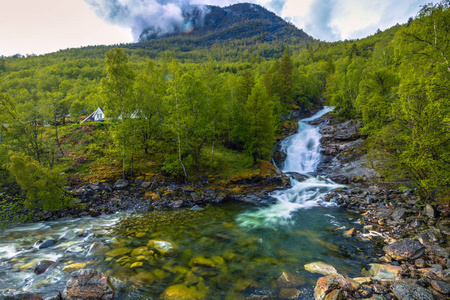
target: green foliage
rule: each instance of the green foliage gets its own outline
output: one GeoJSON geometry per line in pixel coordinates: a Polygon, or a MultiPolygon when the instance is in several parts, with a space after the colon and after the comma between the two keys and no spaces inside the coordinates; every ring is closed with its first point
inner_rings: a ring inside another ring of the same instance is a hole
{"type": "Polygon", "coordinates": [[[0,194],[0,230],[6,226],[18,222],[30,222],[34,220],[34,214],[32,210],[26,211],[23,206],[23,198],[17,195],[13,196],[6,194],[0,194]]]}
{"type": "Polygon", "coordinates": [[[246,150],[253,158],[254,165],[256,165],[258,158],[264,159],[268,159],[270,155],[274,140],[274,122],[273,118],[272,105],[265,88],[261,82],[257,82],[252,90],[252,92],[244,108],[244,114],[247,124],[247,125],[243,134],[245,138],[244,146],[246,150]]]}
{"type": "Polygon", "coordinates": [[[27,196],[26,200],[24,203],[27,208],[38,208],[46,210],[56,210],[62,208],[67,207],[72,205],[72,199],[66,195],[64,188],[66,182],[64,178],[61,174],[61,170],[46,168],[37,161],[27,155],[10,151],[9,153],[10,161],[6,166],[7,170],[10,172],[27,196]]]}
{"type": "MultiPolygon", "coordinates": [[[[162,170],[176,177],[186,177],[203,172],[212,172],[233,165],[232,159],[240,159],[243,169],[249,159],[267,159],[273,143],[273,133],[293,107],[304,109],[325,103],[336,106],[335,112],[339,117],[361,119],[363,126],[362,133],[368,136],[372,157],[378,157],[382,163],[377,163],[386,178],[393,181],[409,179],[422,189],[425,196],[449,190],[449,96],[449,0],[427,5],[405,25],[398,25],[363,39],[330,43],[292,35],[289,27],[286,34],[268,42],[265,33],[256,34],[265,25],[256,20],[246,23],[253,36],[248,39],[215,42],[221,30],[203,36],[187,35],[126,45],[121,49],[101,46],[67,50],[41,56],[0,58],[0,152],[2,165],[9,162],[8,150],[27,155],[49,170],[63,164],[94,176],[102,164],[117,167],[122,159],[122,176],[143,172],[144,165],[151,165],[152,171],[162,170]],[[110,119],[104,123],[105,127],[84,125],[69,130],[61,124],[69,111],[73,121],[78,121],[101,105],[110,119]],[[232,153],[227,159],[222,153],[232,153]]],[[[236,24],[230,30],[238,35],[243,24],[236,24]]]]}

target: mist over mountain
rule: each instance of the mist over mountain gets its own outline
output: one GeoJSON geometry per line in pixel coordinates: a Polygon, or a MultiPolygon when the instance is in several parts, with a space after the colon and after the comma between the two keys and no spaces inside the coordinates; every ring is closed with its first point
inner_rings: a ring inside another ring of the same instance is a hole
{"type": "Polygon", "coordinates": [[[149,26],[143,30],[139,37],[140,42],[172,36],[184,36],[203,39],[203,43],[211,43],[239,39],[244,39],[259,36],[261,42],[269,42],[275,39],[284,39],[293,37],[297,39],[306,40],[311,39],[311,37],[293,25],[287,22],[278,16],[259,5],[247,3],[239,3],[227,7],[209,6],[196,6],[182,12],[184,22],[181,23],[173,22],[171,26],[172,32],[163,31],[161,25],[157,24],[149,26]]]}

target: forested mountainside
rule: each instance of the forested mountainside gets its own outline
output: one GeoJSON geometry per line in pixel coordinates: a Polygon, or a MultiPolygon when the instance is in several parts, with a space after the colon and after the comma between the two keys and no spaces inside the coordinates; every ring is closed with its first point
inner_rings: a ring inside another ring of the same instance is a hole
{"type": "MultiPolygon", "coordinates": [[[[249,27],[250,36],[244,36],[224,19],[210,32],[207,17],[204,26],[196,32],[115,47],[91,47],[64,50],[47,55],[22,57],[18,55],[0,59],[1,178],[4,188],[17,183],[27,196],[26,206],[51,210],[71,204],[66,196],[64,174],[72,183],[78,179],[106,180],[157,173],[187,181],[195,181],[205,177],[218,184],[242,173],[259,172],[254,168],[269,158],[277,135],[292,123],[287,116],[293,110],[305,109],[324,104],[336,106],[335,114],[342,118],[358,119],[363,123],[362,134],[367,136],[366,148],[376,167],[388,182],[411,184],[420,191],[424,199],[448,202],[450,178],[450,100],[449,1],[426,6],[406,24],[396,26],[363,39],[330,43],[315,40],[269,14],[268,19],[260,19],[259,13],[236,25],[249,27]],[[78,123],[100,106],[104,109],[107,120],[101,123],[78,123]]],[[[237,16],[239,7],[250,8],[248,4],[227,9],[237,16]]]]}
{"type": "Polygon", "coordinates": [[[312,41],[313,39],[301,30],[290,24],[275,14],[256,4],[243,3],[239,3],[224,8],[216,6],[209,5],[194,9],[190,16],[186,16],[187,21],[182,28],[176,28],[175,33],[163,35],[158,35],[156,28],[148,28],[143,31],[140,37],[140,42],[136,46],[145,48],[146,44],[145,41],[173,36],[173,40],[182,43],[187,40],[196,43],[196,46],[204,46],[223,41],[257,38],[259,42],[270,42],[274,40],[282,41],[286,41],[290,39],[298,43],[312,41]]]}

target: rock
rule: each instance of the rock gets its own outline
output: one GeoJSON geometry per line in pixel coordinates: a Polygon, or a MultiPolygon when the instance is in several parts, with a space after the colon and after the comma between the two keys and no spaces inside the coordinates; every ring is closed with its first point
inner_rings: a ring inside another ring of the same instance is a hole
{"type": "Polygon", "coordinates": [[[398,266],[389,265],[381,264],[370,264],[371,268],[368,270],[363,270],[361,275],[369,277],[374,280],[383,281],[393,281],[398,279],[399,275],[402,271],[402,268],[398,266]]]}
{"type": "Polygon", "coordinates": [[[113,299],[115,292],[114,288],[111,283],[108,275],[98,272],[92,269],[84,269],[78,271],[71,274],[71,278],[67,281],[66,286],[63,293],[63,298],[66,300],[74,300],[91,299],[89,300],[100,299],[105,300],[109,299],[113,299]]]}
{"type": "Polygon", "coordinates": [[[338,274],[337,270],[332,266],[322,262],[312,262],[314,263],[309,263],[305,265],[304,266],[306,270],[312,273],[316,273],[327,276],[328,275],[333,275],[338,274]]]}
{"type": "Polygon", "coordinates": [[[415,261],[415,266],[418,268],[425,268],[426,266],[426,264],[424,260],[420,258],[416,260],[415,261]]]}
{"type": "Polygon", "coordinates": [[[439,230],[434,228],[427,230],[419,233],[416,238],[420,241],[419,242],[425,245],[433,244],[438,243],[441,238],[441,234],[439,230]]]}
{"type": "Polygon", "coordinates": [[[147,272],[139,272],[138,274],[133,276],[129,277],[128,282],[141,286],[144,285],[152,285],[156,278],[156,277],[153,273],[147,272]]]}
{"type": "Polygon", "coordinates": [[[208,299],[206,291],[200,291],[193,287],[189,288],[186,285],[182,284],[177,284],[175,285],[169,286],[163,293],[161,299],[164,300],[199,300],[208,299]]]}
{"type": "Polygon", "coordinates": [[[297,289],[287,288],[286,289],[282,289],[279,294],[281,298],[286,299],[296,299],[300,296],[301,292],[301,291],[297,289]]]}
{"type": "Polygon", "coordinates": [[[359,284],[362,284],[371,282],[373,280],[369,277],[355,277],[357,278],[352,278],[352,280],[359,284]]]}
{"type": "Polygon", "coordinates": [[[95,242],[91,244],[88,251],[86,255],[94,255],[100,251],[100,250],[103,246],[103,245],[97,242],[95,242]]]}
{"type": "Polygon", "coordinates": [[[117,248],[107,252],[106,255],[109,256],[113,257],[120,256],[130,253],[132,250],[128,248],[117,248]]]}
{"type": "Polygon", "coordinates": [[[437,291],[445,295],[449,295],[450,293],[450,284],[446,282],[442,281],[437,281],[433,280],[432,282],[431,280],[431,286],[437,291]]]}
{"type": "Polygon", "coordinates": [[[189,210],[196,211],[202,211],[205,209],[197,205],[196,205],[194,206],[189,210]]]}
{"type": "Polygon", "coordinates": [[[131,269],[143,266],[143,262],[136,262],[132,264],[131,265],[130,267],[131,269]]]}
{"type": "Polygon", "coordinates": [[[51,240],[47,240],[43,242],[43,243],[38,246],[39,249],[43,249],[48,248],[54,246],[57,242],[56,240],[50,239],[51,240]]]}
{"type": "Polygon", "coordinates": [[[138,256],[142,255],[146,252],[148,251],[148,247],[144,246],[140,247],[133,249],[132,253],[131,251],[131,256],[138,256]]]}
{"type": "Polygon", "coordinates": [[[152,183],[151,181],[145,181],[147,182],[143,182],[141,186],[143,189],[149,189],[147,188],[151,187],[152,183]]]}
{"type": "Polygon", "coordinates": [[[433,208],[430,204],[426,204],[424,211],[425,215],[430,218],[434,218],[435,216],[435,212],[433,208]]]}
{"type": "Polygon", "coordinates": [[[213,268],[216,267],[216,263],[211,259],[206,258],[203,256],[196,256],[198,257],[193,258],[190,260],[189,265],[190,267],[197,266],[209,268],[213,268]]]}
{"type": "Polygon", "coordinates": [[[355,233],[356,230],[357,229],[353,228],[349,230],[344,232],[343,235],[345,237],[352,237],[355,233]]]}
{"type": "Polygon", "coordinates": [[[178,249],[178,248],[173,242],[166,240],[150,240],[147,244],[148,248],[157,250],[161,255],[165,256],[169,256],[175,253],[178,249]]]}
{"type": "Polygon", "coordinates": [[[33,293],[25,293],[23,294],[19,294],[12,296],[4,296],[0,298],[0,299],[5,300],[43,300],[43,299],[39,294],[33,293]]]}
{"type": "Polygon", "coordinates": [[[398,208],[400,209],[396,209],[391,215],[393,219],[398,221],[403,219],[406,215],[405,216],[406,212],[406,209],[402,208],[398,208]]]}
{"type": "Polygon", "coordinates": [[[70,272],[85,268],[87,264],[88,263],[81,262],[79,263],[74,263],[66,266],[61,269],[65,272],[70,272]]]}
{"type": "Polygon", "coordinates": [[[327,294],[324,300],[338,300],[342,298],[341,295],[341,291],[338,289],[332,291],[328,294],[327,294]]]}
{"type": "Polygon", "coordinates": [[[171,203],[172,208],[179,209],[177,208],[181,208],[184,204],[184,201],[182,200],[178,200],[171,203]]]}
{"type": "Polygon", "coordinates": [[[65,252],[70,253],[80,253],[84,251],[85,249],[82,247],[78,245],[73,246],[69,247],[65,250],[65,252]]]}
{"type": "Polygon", "coordinates": [[[127,188],[129,184],[129,182],[125,179],[121,179],[117,180],[114,186],[114,189],[117,190],[122,190],[127,188]]]}
{"type": "Polygon", "coordinates": [[[403,239],[405,240],[398,241],[384,247],[383,249],[386,253],[388,255],[394,259],[399,261],[404,260],[416,259],[424,254],[425,248],[423,244],[416,240],[412,239],[403,239]]]}
{"type": "Polygon", "coordinates": [[[433,300],[434,298],[431,292],[428,290],[416,284],[412,283],[402,282],[398,281],[393,284],[391,288],[396,297],[397,297],[401,300],[411,300],[415,299],[426,300],[433,300]]]}
{"type": "Polygon", "coordinates": [[[309,177],[306,175],[301,174],[296,172],[286,172],[285,174],[300,182],[302,182],[308,179],[309,177]]]}
{"type": "Polygon", "coordinates": [[[314,291],[314,298],[317,300],[324,300],[327,294],[334,290],[344,288],[342,289],[347,289],[351,290],[354,289],[352,285],[341,275],[339,274],[335,274],[337,275],[332,275],[324,277],[319,278],[316,284],[314,291]]]}
{"type": "Polygon", "coordinates": [[[34,273],[37,275],[39,275],[45,272],[51,265],[55,263],[55,261],[47,260],[42,260],[37,263],[35,269],[34,268],[34,273]]]}
{"type": "Polygon", "coordinates": [[[240,278],[234,284],[234,288],[233,286],[234,291],[241,292],[242,292],[249,288],[258,289],[262,287],[256,282],[256,281],[248,279],[244,279],[240,278]]]}
{"type": "Polygon", "coordinates": [[[112,192],[113,190],[113,188],[108,183],[104,183],[103,186],[104,186],[104,190],[108,192],[112,192]]]}
{"type": "Polygon", "coordinates": [[[283,272],[281,276],[275,281],[272,284],[272,288],[274,289],[291,288],[295,288],[299,286],[304,284],[305,282],[303,279],[296,275],[292,273],[288,272],[283,272]]]}
{"type": "Polygon", "coordinates": [[[65,232],[59,237],[60,242],[62,240],[70,240],[76,237],[76,234],[71,230],[69,230],[65,232]]]}
{"type": "Polygon", "coordinates": [[[287,157],[287,155],[282,149],[281,143],[278,143],[275,147],[274,151],[273,152],[272,158],[276,165],[281,168],[283,164],[287,157]]]}

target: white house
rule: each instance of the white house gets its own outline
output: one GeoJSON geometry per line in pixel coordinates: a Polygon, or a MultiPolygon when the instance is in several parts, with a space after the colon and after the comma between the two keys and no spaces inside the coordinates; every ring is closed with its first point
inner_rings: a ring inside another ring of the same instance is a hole
{"type": "Polygon", "coordinates": [[[105,118],[103,109],[99,107],[98,106],[97,110],[96,110],[92,113],[79,124],[81,124],[87,121],[91,122],[104,121],[105,118]]]}

